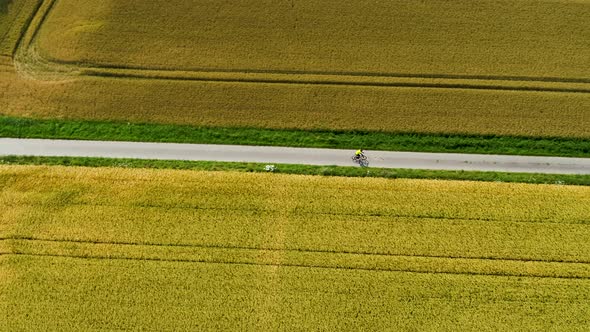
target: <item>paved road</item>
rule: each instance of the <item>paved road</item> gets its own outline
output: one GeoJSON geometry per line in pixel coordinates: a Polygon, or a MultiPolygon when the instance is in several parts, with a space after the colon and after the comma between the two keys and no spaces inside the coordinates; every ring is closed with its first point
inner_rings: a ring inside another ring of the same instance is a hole
{"type": "MultiPolygon", "coordinates": [[[[66,156],[181,160],[194,160],[244,162],[278,163],[322,165],[354,166],[350,158],[353,153],[351,150],[250,146],[159,143],[55,140],[0,138],[0,155],[43,156],[66,156]]],[[[540,173],[581,174],[590,174],[590,158],[533,157],[525,156],[490,155],[443,153],[429,153],[374,151],[366,151],[371,167],[446,170],[465,170],[540,173]]]]}

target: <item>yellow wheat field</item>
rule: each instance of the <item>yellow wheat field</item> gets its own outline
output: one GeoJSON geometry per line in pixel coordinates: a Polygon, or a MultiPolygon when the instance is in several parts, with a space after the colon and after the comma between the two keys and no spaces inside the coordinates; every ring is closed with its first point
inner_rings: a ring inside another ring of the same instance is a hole
{"type": "Polygon", "coordinates": [[[184,329],[196,326],[203,328],[272,330],[299,327],[308,329],[413,328],[446,329],[450,328],[501,327],[508,329],[524,325],[541,329],[553,327],[578,328],[587,324],[590,281],[590,228],[590,191],[588,187],[423,180],[397,180],[358,178],[330,178],[279,174],[32,166],[0,166],[0,290],[0,305],[11,307],[14,319],[0,322],[2,329],[32,329],[36,326],[83,328],[123,328],[184,329]]]}

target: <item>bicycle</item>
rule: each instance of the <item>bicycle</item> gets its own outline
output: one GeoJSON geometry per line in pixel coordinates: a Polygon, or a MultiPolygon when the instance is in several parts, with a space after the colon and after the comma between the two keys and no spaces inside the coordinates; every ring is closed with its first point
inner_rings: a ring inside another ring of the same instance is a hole
{"type": "Polygon", "coordinates": [[[352,161],[359,164],[359,166],[363,167],[367,167],[369,166],[369,162],[367,156],[364,154],[359,154],[361,155],[356,155],[352,156],[352,161]]]}

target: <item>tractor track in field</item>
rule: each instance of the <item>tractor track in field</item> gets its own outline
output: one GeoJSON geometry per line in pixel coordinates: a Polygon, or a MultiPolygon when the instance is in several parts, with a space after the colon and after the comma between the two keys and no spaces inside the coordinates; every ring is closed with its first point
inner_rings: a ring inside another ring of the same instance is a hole
{"type": "Polygon", "coordinates": [[[387,73],[331,71],[263,70],[254,68],[226,69],[194,68],[181,69],[167,68],[150,68],[130,65],[68,62],[56,59],[43,58],[36,49],[35,44],[38,34],[54,6],[60,0],[43,0],[29,22],[29,26],[19,42],[14,56],[16,69],[23,75],[32,79],[47,80],[69,80],[78,77],[100,77],[116,79],[139,79],[180,81],[267,84],[329,85],[336,86],[379,87],[447,89],[490,90],[567,93],[590,93],[590,79],[586,78],[535,77],[523,76],[467,75],[416,73],[387,73]]]}
{"type": "Polygon", "coordinates": [[[145,261],[196,264],[194,263],[211,264],[253,266],[263,266],[281,268],[294,268],[317,269],[362,271],[373,272],[398,272],[403,273],[426,274],[430,275],[434,274],[453,275],[479,276],[500,277],[510,277],[529,278],[579,280],[590,280],[590,277],[578,276],[569,276],[565,275],[561,276],[502,273],[454,272],[456,271],[426,271],[409,269],[383,268],[378,267],[372,268],[345,266],[327,266],[315,264],[301,264],[285,263],[279,264],[273,263],[251,262],[235,262],[219,260],[195,259],[175,259],[153,258],[142,258],[124,257],[102,256],[68,255],[64,254],[43,254],[21,253],[0,253],[0,256],[9,256],[7,255],[20,256],[45,257],[52,258],[67,258],[89,260],[117,260],[147,262],[145,261]]]}
{"type": "Polygon", "coordinates": [[[244,246],[240,246],[217,244],[170,243],[142,242],[111,241],[91,240],[63,239],[57,239],[23,236],[8,236],[6,237],[0,237],[0,241],[46,242],[50,243],[104,245],[111,245],[135,247],[185,248],[200,249],[210,249],[233,250],[256,251],[281,252],[302,253],[346,255],[386,257],[416,258],[437,259],[453,259],[507,262],[527,263],[525,262],[538,263],[583,264],[590,265],[590,259],[583,260],[575,259],[545,259],[530,257],[503,257],[491,255],[485,256],[440,255],[415,254],[349,250],[335,250],[323,249],[289,248],[262,247],[244,246]]]}
{"type": "MultiPolygon", "coordinates": [[[[562,221],[547,219],[530,219],[526,220],[520,219],[505,219],[468,217],[450,216],[439,216],[427,214],[373,213],[369,212],[365,213],[354,213],[323,211],[310,211],[300,210],[296,207],[290,212],[300,215],[316,215],[346,217],[352,218],[366,222],[372,218],[387,218],[399,220],[406,219],[415,219],[428,221],[449,222],[465,221],[470,222],[501,223],[532,224],[548,224],[577,225],[585,227],[590,227],[590,221],[585,220],[571,221],[562,221]]],[[[268,214],[276,214],[281,212],[278,210],[253,208],[249,209],[212,206],[177,205],[173,206],[162,204],[141,204],[133,207],[140,209],[158,209],[177,210],[200,211],[220,211],[249,212],[255,214],[267,213],[268,214]]],[[[97,207],[124,208],[129,207],[124,205],[91,203],[87,202],[68,202],[68,206],[89,207],[97,207]]],[[[6,207],[20,207],[24,206],[39,207],[46,207],[48,204],[24,204],[14,203],[12,204],[5,204],[6,207]]],[[[153,178],[145,181],[153,181],[153,178]]]]}
{"type": "Polygon", "coordinates": [[[221,245],[217,246],[182,244],[153,244],[101,241],[38,239],[29,237],[0,238],[0,241],[11,241],[11,249],[1,251],[0,256],[16,256],[57,257],[92,260],[122,260],[168,262],[218,264],[267,266],[275,268],[284,267],[342,270],[354,270],[380,272],[401,272],[427,274],[473,275],[487,276],[518,277],[561,279],[590,279],[590,275],[584,274],[578,275],[573,272],[566,272],[560,275],[538,272],[531,272],[531,266],[537,265],[541,268],[558,264],[565,268],[586,268],[590,262],[501,258],[440,256],[418,255],[362,253],[342,251],[242,247],[221,245]],[[170,257],[170,251],[166,254],[154,252],[147,252],[135,253],[109,249],[109,254],[91,253],[92,249],[101,246],[117,246],[121,249],[132,247],[178,249],[190,249],[197,250],[188,254],[184,252],[180,253],[182,257],[170,257]],[[487,261],[499,264],[505,264],[528,265],[522,272],[512,270],[508,267],[500,267],[496,266],[494,271],[479,271],[470,265],[487,261]],[[383,259],[428,260],[428,263],[439,263],[436,269],[426,268],[416,261],[408,263],[404,266],[398,266],[398,262],[394,261],[377,263],[373,261],[363,263],[362,259],[376,257],[383,259]],[[265,258],[265,253],[298,254],[304,255],[303,261],[284,258],[279,262],[274,260],[272,254],[265,258]],[[443,260],[467,263],[470,267],[463,270],[455,270],[451,267],[445,267],[443,260]],[[219,250],[224,251],[225,256],[216,257],[215,253],[208,252],[203,256],[199,256],[198,250],[219,250]],[[56,248],[44,247],[41,242],[69,245],[69,247],[60,247],[56,248]],[[308,255],[321,255],[322,264],[314,263],[308,255]],[[243,257],[239,256],[238,251],[246,251],[251,252],[251,256],[243,257]],[[345,261],[330,261],[332,255],[338,256],[345,261]],[[74,245],[88,245],[81,249],[70,246],[74,245]],[[18,244],[26,243],[23,248],[19,248],[18,244]]]}

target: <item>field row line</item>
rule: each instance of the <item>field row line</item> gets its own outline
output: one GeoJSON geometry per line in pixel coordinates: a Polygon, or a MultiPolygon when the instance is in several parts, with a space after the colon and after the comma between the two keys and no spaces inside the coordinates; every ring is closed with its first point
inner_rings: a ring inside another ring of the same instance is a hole
{"type": "Polygon", "coordinates": [[[0,252],[0,256],[24,256],[54,258],[68,258],[86,260],[116,260],[146,262],[162,262],[179,263],[202,264],[236,265],[247,266],[268,266],[284,268],[322,269],[360,271],[375,272],[393,272],[423,274],[436,274],[455,275],[478,276],[501,277],[521,277],[551,279],[566,279],[589,280],[590,275],[551,275],[535,274],[500,272],[455,271],[436,271],[438,270],[427,271],[419,269],[387,267],[370,267],[326,265],[316,264],[293,263],[285,262],[281,263],[246,261],[231,261],[210,259],[206,258],[198,259],[172,258],[138,257],[132,257],[105,255],[77,254],[33,253],[16,252],[10,253],[0,252]]]}
{"type": "Polygon", "coordinates": [[[491,256],[483,256],[475,257],[466,256],[413,254],[344,250],[293,248],[283,248],[240,246],[220,244],[169,243],[142,242],[90,240],[72,239],[56,239],[25,236],[9,236],[5,237],[0,237],[0,241],[11,242],[19,242],[67,244],[98,245],[102,245],[128,247],[143,247],[189,249],[209,249],[254,251],[261,252],[319,254],[337,255],[372,256],[386,258],[415,258],[438,259],[463,260],[484,261],[512,262],[523,263],[548,263],[571,264],[583,264],[590,265],[590,260],[553,259],[527,258],[518,258],[491,256]]]}
{"type": "Polygon", "coordinates": [[[556,83],[590,83],[590,79],[586,78],[541,77],[527,76],[476,75],[445,74],[425,73],[394,73],[335,71],[307,70],[282,70],[243,68],[237,69],[217,68],[213,69],[207,68],[182,68],[184,69],[160,67],[155,68],[151,67],[114,64],[102,64],[89,61],[80,62],[51,59],[57,64],[63,64],[76,65],[85,64],[85,68],[98,70],[103,69],[153,72],[184,73],[192,73],[215,74],[221,73],[240,74],[272,74],[322,76],[346,76],[364,78],[364,77],[381,78],[399,78],[432,79],[465,80],[498,81],[537,82],[556,83]]]}
{"type": "Polygon", "coordinates": [[[310,74],[303,72],[296,74],[288,74],[278,71],[274,73],[259,73],[255,70],[223,71],[200,72],[185,71],[123,70],[106,67],[79,67],[72,65],[71,71],[79,70],[83,76],[101,77],[127,79],[148,79],[180,81],[232,83],[273,84],[344,86],[416,88],[488,90],[520,91],[543,92],[578,93],[590,93],[590,86],[586,83],[570,83],[555,81],[551,81],[549,86],[545,80],[518,81],[497,79],[498,80],[482,80],[465,77],[460,79],[431,77],[424,75],[414,77],[410,76],[360,76],[344,75],[340,76],[333,74],[328,75],[310,74]]]}
{"type": "Polygon", "coordinates": [[[35,15],[39,19],[30,21],[26,34],[26,40],[18,43],[19,56],[14,58],[18,67],[34,76],[33,72],[59,74],[67,77],[79,75],[94,77],[104,77],[126,79],[146,79],[236,83],[277,84],[332,85],[379,87],[428,88],[524,91],[574,93],[590,93],[590,79],[580,78],[538,77],[516,76],[476,75],[389,73],[332,71],[263,70],[257,69],[219,69],[197,68],[182,70],[167,68],[148,68],[139,66],[107,65],[89,62],[78,62],[41,58],[39,54],[33,54],[33,45],[37,38],[39,32],[58,0],[43,0],[35,15]]]}
{"type": "MultiPolygon", "coordinates": [[[[89,207],[126,208],[151,209],[183,210],[208,211],[220,211],[243,212],[278,214],[289,213],[287,214],[307,215],[338,216],[356,218],[355,221],[368,223],[370,221],[362,218],[373,218],[412,219],[432,220],[441,221],[465,221],[482,222],[536,224],[554,224],[573,225],[590,226],[590,221],[584,220],[566,221],[562,221],[547,219],[526,220],[468,217],[436,215],[434,214],[412,214],[390,213],[377,212],[359,213],[340,212],[310,211],[302,210],[297,207],[287,211],[265,208],[237,208],[187,205],[182,205],[146,204],[147,203],[127,205],[84,202],[76,202],[69,201],[65,202],[68,206],[89,207]]],[[[55,201],[47,203],[34,203],[4,202],[2,206],[9,207],[22,207],[26,206],[45,207],[66,206],[55,201]]]]}

